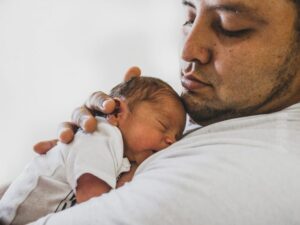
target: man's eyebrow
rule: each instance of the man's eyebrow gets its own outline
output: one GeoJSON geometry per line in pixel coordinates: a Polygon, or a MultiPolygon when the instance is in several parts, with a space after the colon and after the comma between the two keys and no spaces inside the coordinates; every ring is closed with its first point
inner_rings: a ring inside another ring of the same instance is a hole
{"type": "Polygon", "coordinates": [[[209,9],[214,10],[218,10],[231,12],[238,13],[248,13],[254,11],[254,9],[248,7],[243,4],[239,3],[230,3],[228,4],[224,4],[212,5],[208,7],[209,9]]]}
{"type": "Polygon", "coordinates": [[[254,8],[251,8],[241,3],[229,3],[227,4],[221,4],[208,6],[208,10],[214,11],[214,10],[218,11],[222,11],[237,14],[244,15],[249,18],[258,22],[261,23],[265,24],[266,22],[262,17],[258,15],[258,14],[254,8]]]}

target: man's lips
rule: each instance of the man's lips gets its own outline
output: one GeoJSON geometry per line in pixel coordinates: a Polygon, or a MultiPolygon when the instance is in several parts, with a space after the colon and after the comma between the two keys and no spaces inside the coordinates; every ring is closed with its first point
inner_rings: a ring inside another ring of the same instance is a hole
{"type": "Polygon", "coordinates": [[[202,88],[212,86],[199,80],[195,78],[196,77],[191,74],[187,75],[183,75],[182,73],[181,82],[182,85],[185,89],[193,91],[192,90],[200,89],[202,88]]]}

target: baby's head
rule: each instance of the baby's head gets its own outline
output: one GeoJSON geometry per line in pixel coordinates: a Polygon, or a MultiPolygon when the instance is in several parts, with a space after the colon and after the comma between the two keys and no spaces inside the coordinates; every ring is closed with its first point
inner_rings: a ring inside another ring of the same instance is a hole
{"type": "Polygon", "coordinates": [[[118,126],[122,134],[124,142],[124,150],[125,154],[131,161],[135,161],[139,164],[148,157],[154,153],[163,149],[174,143],[176,141],[181,138],[185,124],[185,111],[180,98],[176,92],[166,83],[159,79],[150,77],[135,77],[128,81],[121,83],[111,90],[110,96],[120,101],[120,106],[118,112],[108,117],[108,120],[112,123],[118,126]]]}

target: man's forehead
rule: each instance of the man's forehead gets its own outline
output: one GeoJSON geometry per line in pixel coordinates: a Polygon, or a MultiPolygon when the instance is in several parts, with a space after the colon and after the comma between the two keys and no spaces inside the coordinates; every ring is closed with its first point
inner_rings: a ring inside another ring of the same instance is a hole
{"type": "Polygon", "coordinates": [[[280,2],[285,2],[288,0],[262,0],[264,1],[258,0],[182,0],[183,3],[190,3],[195,6],[199,5],[210,8],[216,8],[221,6],[230,10],[232,9],[236,9],[242,11],[254,11],[260,8],[264,8],[271,5],[276,4],[280,2]]]}

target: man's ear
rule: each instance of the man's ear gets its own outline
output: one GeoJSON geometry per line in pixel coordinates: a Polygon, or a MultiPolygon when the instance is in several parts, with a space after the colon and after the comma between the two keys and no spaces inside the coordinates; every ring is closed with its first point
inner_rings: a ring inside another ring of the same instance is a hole
{"type": "Polygon", "coordinates": [[[127,118],[129,111],[129,109],[127,103],[124,99],[115,98],[115,102],[116,100],[118,103],[118,109],[114,113],[107,115],[107,117],[106,118],[109,123],[115,126],[118,126],[120,121],[121,121],[127,118]]]}

